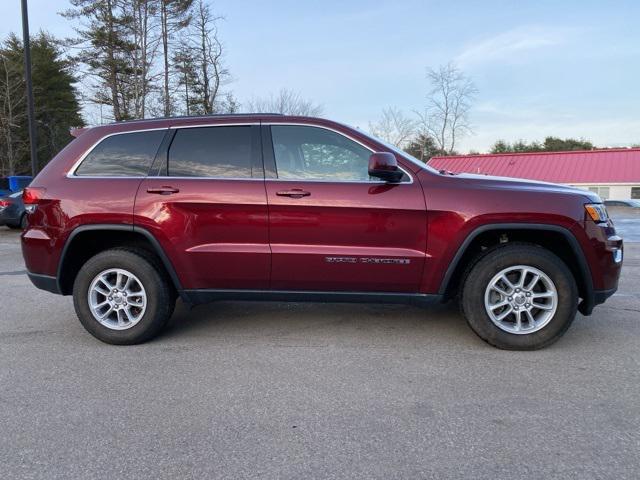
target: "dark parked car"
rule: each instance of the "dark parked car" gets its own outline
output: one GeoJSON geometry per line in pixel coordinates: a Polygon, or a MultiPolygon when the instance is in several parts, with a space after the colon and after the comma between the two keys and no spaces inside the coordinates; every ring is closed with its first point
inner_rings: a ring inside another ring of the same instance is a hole
{"type": "Polygon", "coordinates": [[[640,200],[629,199],[627,200],[604,200],[604,204],[609,207],[623,207],[636,208],[640,208],[640,200]]]}
{"type": "Polygon", "coordinates": [[[22,198],[22,191],[19,191],[0,198],[0,225],[5,225],[11,228],[20,229],[18,228],[26,229],[27,217],[22,198]]]}
{"type": "Polygon", "coordinates": [[[579,309],[585,316],[617,290],[624,247],[598,195],[584,190],[540,182],[438,171],[361,131],[328,120],[274,115],[233,115],[134,121],[87,129],[44,168],[24,193],[30,224],[22,236],[23,253],[31,281],[39,288],[73,297],[76,311],[84,327],[101,341],[117,344],[140,343],[158,334],[172,314],[177,296],[190,305],[220,299],[397,302],[421,303],[458,297],[469,325],[484,341],[504,349],[535,349],[551,344],[568,329],[579,309]]]}

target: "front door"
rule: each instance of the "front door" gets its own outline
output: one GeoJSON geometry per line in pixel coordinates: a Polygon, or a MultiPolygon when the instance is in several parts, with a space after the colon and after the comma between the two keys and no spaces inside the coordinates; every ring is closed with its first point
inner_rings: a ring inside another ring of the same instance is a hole
{"type": "Polygon", "coordinates": [[[320,127],[295,125],[272,125],[263,127],[264,161],[271,163],[276,177],[265,181],[269,210],[270,243],[272,254],[271,289],[278,290],[345,291],[364,292],[417,292],[424,267],[427,229],[425,202],[421,186],[406,172],[402,183],[390,184],[368,177],[368,161],[371,150],[338,132],[320,127]]]}
{"type": "Polygon", "coordinates": [[[155,163],[160,165],[155,175],[147,177],[140,186],[136,200],[134,223],[152,232],[170,257],[185,289],[267,289],[269,285],[270,259],[267,207],[260,147],[260,127],[256,125],[180,127],[166,139],[155,163]]]}

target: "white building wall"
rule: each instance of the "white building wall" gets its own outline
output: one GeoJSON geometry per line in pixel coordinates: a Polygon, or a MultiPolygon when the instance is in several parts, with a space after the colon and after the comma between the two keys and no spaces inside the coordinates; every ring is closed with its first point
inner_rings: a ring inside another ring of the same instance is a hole
{"type": "Polygon", "coordinates": [[[640,183],[637,184],[591,184],[587,185],[581,184],[574,184],[573,186],[587,190],[592,189],[601,196],[603,200],[623,200],[632,198],[631,195],[631,187],[640,187],[640,183]]]}
{"type": "Polygon", "coordinates": [[[625,185],[621,186],[617,185],[612,185],[610,189],[610,200],[622,200],[631,198],[631,185],[625,185]]]}

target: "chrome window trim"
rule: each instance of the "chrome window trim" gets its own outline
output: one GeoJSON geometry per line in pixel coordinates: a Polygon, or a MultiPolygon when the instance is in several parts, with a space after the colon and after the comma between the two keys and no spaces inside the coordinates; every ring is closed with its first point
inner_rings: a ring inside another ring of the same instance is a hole
{"type": "Polygon", "coordinates": [[[373,153],[377,152],[360,141],[345,133],[331,127],[312,123],[292,122],[272,122],[248,122],[226,123],[209,123],[194,125],[171,125],[167,127],[150,128],[110,133],[99,138],[72,166],[67,173],[66,178],[83,179],[143,179],[147,178],[193,180],[218,180],[241,181],[271,181],[346,184],[368,184],[373,185],[384,184],[401,185],[414,183],[413,175],[399,164],[398,168],[409,177],[409,181],[395,183],[380,181],[352,180],[343,181],[337,180],[302,179],[256,178],[208,177],[154,176],[145,175],[137,176],[107,176],[77,175],[76,170],[85,159],[100,143],[109,137],[150,131],[173,130],[188,128],[235,126],[303,126],[325,129],[340,135],[358,144],[373,153]]]}
{"type": "Polygon", "coordinates": [[[252,177],[248,178],[232,177],[214,177],[192,176],[194,177],[186,176],[154,176],[156,175],[144,177],[150,179],[167,179],[190,180],[195,180],[204,181],[208,180],[227,181],[264,181],[264,178],[258,178],[252,177]]]}

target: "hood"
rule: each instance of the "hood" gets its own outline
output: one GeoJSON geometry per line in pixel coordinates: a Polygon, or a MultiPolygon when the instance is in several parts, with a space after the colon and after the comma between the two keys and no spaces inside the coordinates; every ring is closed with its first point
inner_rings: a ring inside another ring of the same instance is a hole
{"type": "Polygon", "coordinates": [[[565,185],[539,181],[516,178],[462,173],[455,175],[455,178],[473,185],[477,187],[499,190],[509,190],[530,191],[544,193],[549,193],[572,194],[584,197],[588,202],[601,203],[602,201],[598,195],[587,190],[565,185]]]}

